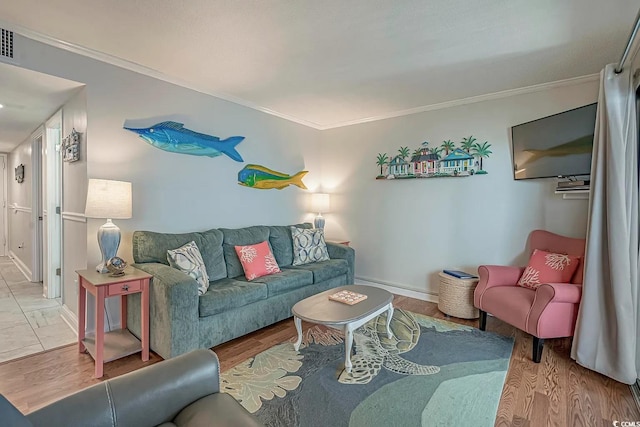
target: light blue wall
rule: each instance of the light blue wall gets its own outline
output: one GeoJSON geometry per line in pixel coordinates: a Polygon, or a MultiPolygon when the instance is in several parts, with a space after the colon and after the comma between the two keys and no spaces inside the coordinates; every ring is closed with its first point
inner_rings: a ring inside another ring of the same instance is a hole
{"type": "Polygon", "coordinates": [[[524,249],[528,233],[536,227],[575,237],[586,235],[587,200],[564,200],[554,193],[556,179],[521,181],[513,181],[508,127],[595,102],[598,90],[597,80],[576,85],[552,88],[524,94],[324,131],[322,135],[323,188],[334,194],[332,212],[326,215],[326,232],[351,242],[357,253],[356,278],[391,285],[433,296],[438,294],[438,272],[445,268],[460,269],[474,272],[480,264],[520,264],[527,261],[524,249]],[[457,143],[471,134],[480,142],[489,141],[493,154],[482,163],[489,174],[455,178],[375,180],[381,169],[376,164],[377,153],[388,153],[390,158],[396,155],[400,146],[407,146],[412,150],[429,140],[431,147],[449,139],[457,143]]]}
{"type": "MultiPolygon", "coordinates": [[[[124,234],[118,255],[131,261],[131,233],[139,229],[167,232],[181,232],[223,227],[239,227],[261,224],[288,224],[314,218],[308,210],[308,192],[294,187],[279,190],[256,190],[237,185],[237,173],[248,163],[257,163],[282,172],[292,174],[304,169],[310,171],[303,181],[313,191],[320,182],[319,131],[205,94],[188,89],[19,36],[15,44],[21,47],[17,59],[21,67],[86,84],[79,109],[79,101],[68,107],[65,122],[83,119],[82,130],[81,163],[64,165],[73,172],[71,181],[65,182],[64,208],[71,218],[83,213],[88,177],[130,181],[133,185],[133,219],[115,221],[124,234]],[[247,137],[237,148],[246,163],[238,163],[224,156],[213,158],[191,156],[165,152],[151,146],[132,133],[122,129],[124,121],[139,118],[150,124],[169,119],[183,122],[185,126],[196,131],[221,137],[240,135],[247,137]]],[[[101,260],[96,238],[96,230],[105,220],[90,219],[86,222],[66,221],[64,262],[65,267],[64,304],[77,315],[77,286],[74,269],[95,266],[101,260]]],[[[117,301],[108,301],[112,327],[118,324],[119,312],[117,301]]],[[[92,327],[93,315],[89,315],[88,329],[92,327]]]]}
{"type": "MultiPolygon", "coordinates": [[[[563,200],[553,194],[554,181],[513,182],[508,139],[509,126],[596,101],[597,82],[563,87],[320,132],[255,110],[36,42],[24,39],[21,66],[86,84],[88,177],[128,180],[133,183],[134,201],[132,220],[116,220],[125,235],[119,254],[130,259],[130,234],[137,229],[180,232],[218,227],[238,227],[256,224],[284,224],[314,218],[308,211],[308,193],[295,188],[264,191],[245,188],[236,184],[237,173],[244,165],[223,157],[211,159],[168,153],[154,148],[121,127],[126,119],[148,119],[148,123],[172,118],[199,132],[220,136],[243,135],[247,139],[237,147],[247,163],[258,163],[286,173],[310,170],[305,182],[310,189],[332,193],[332,210],[327,216],[326,234],[331,238],[351,240],[358,253],[357,276],[429,294],[437,294],[437,272],[444,267],[474,269],[478,264],[522,262],[524,241],[530,230],[540,228],[575,236],[584,235],[586,224],[586,201],[563,200]],[[425,139],[437,144],[445,139],[459,140],[470,135],[491,142],[494,154],[484,163],[489,175],[465,178],[376,182],[375,156],[379,152],[394,153],[401,144],[416,148],[425,139]]],[[[102,221],[89,219],[86,234],[89,266],[100,261],[94,232],[102,221]]],[[[65,195],[84,200],[84,193],[65,195]]]]}
{"type": "MultiPolygon", "coordinates": [[[[101,178],[131,181],[134,187],[133,219],[116,221],[125,236],[119,253],[130,259],[130,233],[137,229],[177,232],[199,230],[217,227],[237,227],[259,224],[284,224],[296,222],[307,217],[307,192],[294,187],[278,190],[255,190],[237,185],[237,172],[248,163],[257,163],[279,171],[292,174],[304,169],[311,171],[304,180],[311,190],[319,183],[320,171],[318,151],[320,132],[258,111],[31,40],[20,37],[20,66],[86,84],[87,125],[86,136],[87,172],[89,178],[101,178]],[[167,119],[184,122],[186,127],[197,131],[222,137],[241,135],[247,137],[237,148],[247,163],[238,163],[224,156],[213,158],[191,156],[165,152],[151,146],[132,133],[121,128],[126,119],[144,119],[150,124],[167,119]]],[[[95,239],[95,231],[102,221],[89,219],[87,229],[88,265],[99,262],[99,253],[95,239]]],[[[65,194],[65,198],[84,200],[85,195],[80,191],[76,194],[65,194]]]]}

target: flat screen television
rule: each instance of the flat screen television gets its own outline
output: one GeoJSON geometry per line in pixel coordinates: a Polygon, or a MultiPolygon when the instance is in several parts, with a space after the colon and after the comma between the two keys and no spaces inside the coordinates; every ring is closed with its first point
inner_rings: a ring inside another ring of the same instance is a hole
{"type": "Polygon", "coordinates": [[[564,112],[511,127],[511,133],[514,179],[518,180],[525,179],[590,175],[591,157],[595,125],[597,104],[595,103],[564,112]]]}

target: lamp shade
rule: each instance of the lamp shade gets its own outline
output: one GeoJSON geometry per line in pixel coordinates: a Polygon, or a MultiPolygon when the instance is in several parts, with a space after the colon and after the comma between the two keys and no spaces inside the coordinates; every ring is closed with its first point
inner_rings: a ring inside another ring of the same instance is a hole
{"type": "Polygon", "coordinates": [[[132,217],[132,186],[130,182],[96,179],[89,179],[85,211],[85,216],[91,218],[120,219],[128,219],[132,217]]]}
{"type": "Polygon", "coordinates": [[[325,193],[315,193],[311,195],[311,208],[312,212],[324,213],[329,211],[330,207],[330,195],[325,193]]]}

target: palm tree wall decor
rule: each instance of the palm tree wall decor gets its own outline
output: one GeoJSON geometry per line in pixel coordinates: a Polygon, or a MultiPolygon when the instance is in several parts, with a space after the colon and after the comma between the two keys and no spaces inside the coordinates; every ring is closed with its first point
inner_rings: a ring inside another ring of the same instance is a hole
{"type": "Polygon", "coordinates": [[[383,174],[383,166],[388,163],[388,157],[386,153],[379,153],[377,159],[377,165],[380,166],[380,176],[384,175],[383,174]]]}
{"type": "Polygon", "coordinates": [[[468,153],[470,153],[470,151],[473,147],[476,140],[477,139],[472,136],[463,139],[461,143],[463,149],[468,153]]]}
{"type": "Polygon", "coordinates": [[[430,148],[428,141],[422,142],[418,149],[411,151],[408,146],[401,146],[398,150],[396,155],[392,157],[385,153],[378,153],[376,163],[380,168],[380,174],[377,179],[435,178],[440,177],[467,177],[477,174],[488,174],[484,169],[483,160],[492,154],[488,141],[477,143],[477,139],[471,135],[462,139],[460,143],[461,148],[456,148],[456,144],[451,140],[445,140],[438,146],[430,148]],[[479,171],[474,169],[475,165],[479,166],[479,171]],[[389,167],[386,171],[385,166],[389,167]]]}
{"type": "Polygon", "coordinates": [[[492,153],[493,152],[488,149],[492,146],[488,142],[488,140],[481,144],[477,143],[472,147],[473,153],[473,154],[479,158],[480,162],[480,171],[483,171],[483,158],[488,158],[492,153]]]}
{"type": "Polygon", "coordinates": [[[455,144],[453,141],[449,140],[446,140],[442,142],[441,148],[445,150],[445,155],[448,155],[450,151],[454,150],[455,148],[455,144]]]}

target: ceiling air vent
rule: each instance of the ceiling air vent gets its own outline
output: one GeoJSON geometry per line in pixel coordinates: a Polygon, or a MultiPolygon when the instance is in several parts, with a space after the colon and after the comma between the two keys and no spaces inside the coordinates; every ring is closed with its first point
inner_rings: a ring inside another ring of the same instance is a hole
{"type": "Polygon", "coordinates": [[[11,31],[0,28],[0,58],[9,60],[14,61],[14,35],[13,31],[11,31]]]}

